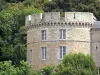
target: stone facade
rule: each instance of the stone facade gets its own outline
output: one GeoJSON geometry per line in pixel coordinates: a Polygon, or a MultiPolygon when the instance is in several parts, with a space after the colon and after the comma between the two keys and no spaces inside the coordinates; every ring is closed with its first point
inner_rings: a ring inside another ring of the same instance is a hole
{"type": "Polygon", "coordinates": [[[44,15],[40,14],[37,14],[26,16],[26,20],[27,36],[27,61],[31,63],[35,69],[38,68],[40,68],[46,65],[56,65],[60,63],[61,61],[61,59],[59,59],[59,47],[62,46],[66,46],[66,54],[71,53],[78,53],[80,52],[85,54],[89,54],[91,53],[90,48],[91,39],[90,34],[91,34],[90,29],[95,27],[95,18],[92,13],[86,12],[65,12],[65,16],[63,17],[61,17],[60,12],[46,12],[48,13],[44,13],[44,15]],[[41,51],[41,47],[45,47],[47,48],[46,55],[46,60],[42,60],[41,55],[42,57],[41,51]],[[62,40],[60,38],[60,34],[59,30],[62,29],[63,29],[67,32],[65,33],[66,38],[62,40]],[[41,40],[41,32],[42,30],[46,30],[46,40],[41,40]]]}
{"type": "MultiPolygon", "coordinates": [[[[91,31],[91,53],[93,58],[95,62],[97,67],[100,68],[100,28],[92,28],[91,31]]],[[[99,23],[99,25],[100,25],[100,24],[99,23]]]]}

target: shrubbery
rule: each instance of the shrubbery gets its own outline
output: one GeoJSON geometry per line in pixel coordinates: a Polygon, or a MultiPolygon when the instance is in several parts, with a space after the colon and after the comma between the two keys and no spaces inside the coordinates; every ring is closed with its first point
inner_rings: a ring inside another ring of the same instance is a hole
{"type": "Polygon", "coordinates": [[[70,54],[66,55],[62,61],[62,63],[55,67],[49,66],[43,68],[41,72],[41,70],[36,71],[35,74],[36,75],[44,75],[42,74],[46,75],[44,74],[49,75],[97,75],[97,69],[95,64],[91,56],[89,55],[85,55],[80,53],[78,54],[70,54]]]}
{"type": "Polygon", "coordinates": [[[32,72],[31,65],[24,61],[21,61],[19,66],[12,65],[12,62],[10,61],[3,61],[5,62],[0,62],[0,75],[32,75],[33,73],[32,72]]]}
{"type": "Polygon", "coordinates": [[[54,66],[46,66],[43,68],[39,70],[35,71],[34,71],[33,75],[54,75],[53,68],[54,70],[54,66]]]}
{"type": "Polygon", "coordinates": [[[70,54],[66,55],[62,61],[62,63],[57,66],[53,67],[55,66],[47,66],[39,70],[35,71],[32,70],[31,65],[24,61],[21,61],[19,65],[18,66],[12,65],[12,62],[10,61],[0,62],[0,75],[97,75],[97,69],[93,60],[90,55],[76,54],[70,54]]]}
{"type": "Polygon", "coordinates": [[[66,56],[65,57],[60,65],[58,65],[55,69],[55,75],[66,75],[64,74],[71,75],[97,75],[96,72],[97,74],[97,70],[94,62],[90,55],[76,54],[69,54],[66,56]]]}

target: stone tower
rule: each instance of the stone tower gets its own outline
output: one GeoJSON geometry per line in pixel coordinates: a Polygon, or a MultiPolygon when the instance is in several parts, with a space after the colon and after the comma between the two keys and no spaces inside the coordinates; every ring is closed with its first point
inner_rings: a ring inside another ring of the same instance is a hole
{"type": "Polygon", "coordinates": [[[80,52],[86,54],[90,54],[90,29],[94,27],[94,24],[95,18],[92,13],[86,12],[65,12],[65,14],[63,18],[60,13],[61,12],[47,12],[43,14],[45,15],[41,14],[43,13],[37,14],[35,14],[26,16],[26,20],[27,36],[27,61],[32,64],[34,68],[40,68],[46,65],[56,65],[61,62],[62,58],[63,60],[64,55],[72,52],[73,53],[78,53],[80,52]]]}
{"type": "Polygon", "coordinates": [[[95,62],[97,67],[100,69],[100,21],[96,21],[94,22],[94,26],[95,27],[91,28],[90,33],[90,39],[91,37],[90,42],[91,42],[90,45],[91,53],[93,58],[95,62]]]}

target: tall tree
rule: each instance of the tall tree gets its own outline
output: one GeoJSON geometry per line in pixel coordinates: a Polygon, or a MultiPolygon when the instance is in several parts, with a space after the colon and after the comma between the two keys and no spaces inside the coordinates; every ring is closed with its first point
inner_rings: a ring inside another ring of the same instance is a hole
{"type": "Polygon", "coordinates": [[[1,11],[7,7],[7,4],[5,0],[0,0],[0,11],[1,11]]]}
{"type": "Polygon", "coordinates": [[[45,5],[44,4],[48,3],[49,0],[25,0],[24,3],[26,5],[30,5],[36,8],[41,8],[45,5]]]}
{"type": "Polygon", "coordinates": [[[86,12],[90,12],[94,13],[94,14],[100,21],[100,16],[99,18],[100,14],[100,0],[52,0],[52,1],[44,5],[44,6],[43,10],[47,12],[54,11],[59,11],[66,12],[73,11],[86,12]]]}
{"type": "Polygon", "coordinates": [[[22,2],[26,0],[6,0],[6,2],[15,3],[22,2]]]}
{"type": "Polygon", "coordinates": [[[22,31],[26,29],[24,28],[25,24],[25,16],[29,14],[31,14],[43,12],[42,10],[31,7],[25,6],[21,3],[15,4],[15,3],[13,4],[9,4],[7,9],[3,10],[0,14],[0,48],[1,54],[0,59],[3,60],[4,60],[5,57],[5,60],[11,60],[15,63],[17,63],[21,60],[24,59],[22,60],[26,60],[26,33],[22,31]]]}

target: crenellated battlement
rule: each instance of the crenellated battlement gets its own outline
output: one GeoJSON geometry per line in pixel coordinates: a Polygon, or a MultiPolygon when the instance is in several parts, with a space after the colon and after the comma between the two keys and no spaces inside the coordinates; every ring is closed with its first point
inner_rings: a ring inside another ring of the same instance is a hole
{"type": "Polygon", "coordinates": [[[81,25],[86,26],[88,27],[89,24],[90,27],[94,25],[93,24],[96,19],[92,13],[86,12],[65,12],[63,18],[60,12],[47,12],[43,14],[42,13],[38,14],[35,14],[26,16],[26,25],[27,27],[31,26],[34,26],[39,25],[37,26],[42,25],[64,25],[79,26],[83,26],[81,25]]]}

